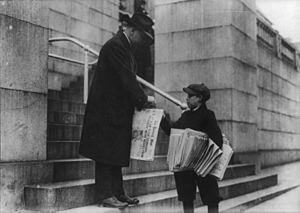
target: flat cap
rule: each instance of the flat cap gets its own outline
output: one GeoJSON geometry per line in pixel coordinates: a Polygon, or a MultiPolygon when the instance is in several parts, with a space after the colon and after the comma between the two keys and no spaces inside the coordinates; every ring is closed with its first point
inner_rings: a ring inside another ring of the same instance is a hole
{"type": "Polygon", "coordinates": [[[183,88],[184,89],[182,90],[188,94],[193,95],[202,95],[203,97],[203,101],[206,101],[210,99],[210,91],[207,86],[203,83],[199,84],[191,84],[187,87],[183,88]]]}

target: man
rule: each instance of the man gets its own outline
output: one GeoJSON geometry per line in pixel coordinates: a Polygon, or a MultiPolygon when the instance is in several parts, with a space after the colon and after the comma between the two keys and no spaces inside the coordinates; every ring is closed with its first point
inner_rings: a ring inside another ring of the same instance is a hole
{"type": "Polygon", "coordinates": [[[129,204],[137,204],[139,201],[126,195],[123,188],[122,167],[129,166],[132,130],[132,120],[134,108],[141,109],[151,100],[144,93],[136,79],[136,63],[131,50],[147,43],[148,45],[153,42],[152,27],[154,23],[150,17],[144,14],[137,13],[128,19],[128,27],[104,44],[100,52],[97,67],[90,90],[85,113],[79,152],[82,155],[95,161],[95,181],[97,197],[103,206],[121,208],[125,207],[129,204]]]}
{"type": "MultiPolygon", "coordinates": [[[[162,128],[169,136],[171,128],[184,129],[189,128],[198,131],[204,132],[221,148],[223,143],[221,131],[217,124],[214,112],[206,108],[206,102],[210,97],[210,92],[204,83],[200,84],[192,84],[182,90],[188,95],[187,99],[187,103],[189,110],[185,111],[179,119],[172,125],[166,117],[162,120],[161,125],[162,128]]],[[[194,209],[193,202],[195,198],[196,188],[197,184],[198,186],[201,198],[204,204],[208,205],[208,213],[218,213],[218,204],[221,199],[218,186],[217,181],[213,176],[209,175],[205,177],[198,176],[194,171],[179,171],[174,173],[176,186],[179,200],[183,202],[184,213],[193,213],[194,209]]]]}

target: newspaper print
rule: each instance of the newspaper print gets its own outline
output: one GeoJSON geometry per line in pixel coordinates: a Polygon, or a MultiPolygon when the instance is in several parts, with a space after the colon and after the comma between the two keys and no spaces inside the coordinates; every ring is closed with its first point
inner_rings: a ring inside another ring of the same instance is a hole
{"type": "Polygon", "coordinates": [[[162,118],[163,114],[163,109],[143,109],[145,110],[138,111],[136,110],[133,117],[133,128],[132,133],[131,150],[130,157],[133,159],[149,161],[154,161],[154,155],[157,138],[160,122],[162,118]]]}

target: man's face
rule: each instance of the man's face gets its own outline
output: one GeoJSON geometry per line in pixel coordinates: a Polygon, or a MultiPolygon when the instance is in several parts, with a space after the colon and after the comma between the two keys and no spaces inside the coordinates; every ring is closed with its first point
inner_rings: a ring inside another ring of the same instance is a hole
{"type": "Polygon", "coordinates": [[[197,107],[201,104],[202,97],[201,95],[199,96],[188,94],[187,97],[187,104],[190,109],[193,109],[197,107]]]}
{"type": "Polygon", "coordinates": [[[132,35],[130,39],[131,39],[131,41],[134,45],[135,46],[140,46],[145,45],[147,41],[147,37],[144,32],[141,31],[137,29],[134,29],[132,33],[132,35]]]}

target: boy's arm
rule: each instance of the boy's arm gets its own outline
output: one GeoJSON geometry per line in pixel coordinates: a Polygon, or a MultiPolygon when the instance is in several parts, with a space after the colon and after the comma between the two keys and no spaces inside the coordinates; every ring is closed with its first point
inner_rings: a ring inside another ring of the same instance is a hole
{"type": "Polygon", "coordinates": [[[164,114],[160,124],[160,126],[167,135],[170,135],[170,133],[172,126],[169,116],[169,114],[165,115],[167,114],[164,114]]]}
{"type": "Polygon", "coordinates": [[[170,117],[168,113],[165,113],[163,117],[161,122],[160,125],[164,132],[168,135],[170,135],[171,129],[172,128],[176,128],[181,129],[185,126],[181,125],[183,124],[182,119],[183,116],[180,117],[177,121],[173,123],[170,121],[170,117]]]}

